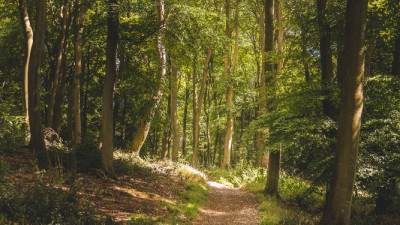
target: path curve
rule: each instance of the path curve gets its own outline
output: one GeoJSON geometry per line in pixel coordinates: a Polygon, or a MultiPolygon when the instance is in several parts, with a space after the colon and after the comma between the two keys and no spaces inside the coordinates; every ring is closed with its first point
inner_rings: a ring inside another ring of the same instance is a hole
{"type": "Polygon", "coordinates": [[[192,223],[196,225],[205,224],[246,224],[248,225],[259,224],[259,203],[255,194],[243,189],[237,188],[231,188],[219,183],[212,181],[208,181],[210,188],[209,199],[207,204],[204,208],[200,210],[199,217],[200,218],[192,223]]]}

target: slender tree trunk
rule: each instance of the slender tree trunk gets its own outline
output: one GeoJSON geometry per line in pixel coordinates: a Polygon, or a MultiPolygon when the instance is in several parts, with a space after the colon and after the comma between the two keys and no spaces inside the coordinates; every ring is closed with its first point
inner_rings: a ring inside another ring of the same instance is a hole
{"type": "Polygon", "coordinates": [[[233,124],[234,115],[233,92],[233,88],[232,75],[235,71],[238,49],[238,17],[240,0],[236,2],[234,29],[235,31],[235,47],[233,55],[233,59],[231,61],[231,42],[232,34],[230,26],[230,0],[226,0],[226,29],[225,34],[227,38],[227,44],[226,42],[227,49],[225,52],[225,63],[224,72],[228,83],[227,88],[226,96],[227,116],[227,122],[225,135],[224,152],[223,162],[220,169],[230,169],[231,156],[232,146],[233,129],[234,123],[233,124]]]}
{"type": "Polygon", "coordinates": [[[26,122],[29,122],[29,114],[28,107],[29,109],[28,98],[28,73],[30,57],[32,47],[33,39],[33,33],[32,28],[30,22],[27,6],[26,0],[19,0],[19,4],[18,6],[20,14],[20,19],[22,24],[23,30],[23,35],[26,42],[25,43],[25,48],[24,69],[23,73],[24,85],[24,104],[25,116],[26,122]]]}
{"type": "MultiPolygon", "coordinates": [[[[196,167],[199,165],[198,158],[199,145],[200,137],[200,117],[202,104],[202,100],[205,92],[205,88],[208,75],[208,65],[210,61],[213,50],[215,39],[213,36],[208,51],[208,53],[203,66],[203,73],[201,82],[200,91],[199,95],[196,94],[197,100],[195,104],[194,105],[194,113],[193,118],[194,122],[193,129],[194,130],[193,135],[193,152],[191,164],[196,167]]],[[[194,101],[195,99],[195,93],[194,95],[194,101]]],[[[195,79],[197,78],[192,78],[195,79]]]]}
{"type": "Polygon", "coordinates": [[[330,28],[329,23],[327,19],[327,4],[328,0],[317,0],[317,10],[319,29],[320,58],[321,70],[321,82],[325,97],[322,102],[323,114],[331,118],[335,118],[335,110],[331,99],[330,98],[330,92],[328,88],[329,84],[333,82],[334,77],[333,72],[332,53],[331,49],[330,28]]]}
{"type": "MultiPolygon", "coordinates": [[[[280,159],[280,151],[270,151],[268,155],[268,171],[266,184],[265,191],[266,194],[274,196],[278,196],[279,167],[280,159]]],[[[266,0],[265,3],[265,52],[269,53],[274,51],[274,0],[266,0]]],[[[276,88],[274,86],[276,78],[276,71],[274,71],[274,63],[267,59],[264,63],[266,80],[265,83],[270,88],[276,88]]],[[[277,24],[281,24],[281,14],[279,11],[281,10],[280,1],[275,2],[279,4],[277,12],[277,24]]],[[[273,102],[269,101],[264,103],[264,108],[265,112],[271,111],[272,109],[270,104],[273,102]]]]}
{"type": "Polygon", "coordinates": [[[159,35],[157,41],[157,49],[159,54],[160,62],[160,66],[159,68],[161,76],[160,77],[160,86],[156,94],[153,98],[153,103],[148,112],[145,114],[140,126],[134,136],[132,143],[131,150],[133,153],[138,155],[146,139],[151,126],[151,122],[154,116],[159,103],[161,101],[163,93],[166,74],[166,54],[165,47],[163,42],[165,29],[166,28],[164,16],[164,0],[159,0],[158,7],[158,21],[160,29],[159,30],[159,35]]]}
{"type": "Polygon", "coordinates": [[[189,75],[187,75],[187,79],[185,89],[185,101],[184,110],[183,125],[183,129],[182,134],[183,132],[182,147],[182,157],[185,158],[186,154],[186,140],[187,136],[186,131],[187,121],[188,107],[189,95],[190,91],[188,86],[189,84],[189,75]]]}
{"type": "Polygon", "coordinates": [[[106,77],[105,79],[102,97],[102,144],[101,153],[102,165],[105,172],[111,177],[116,178],[116,176],[113,165],[113,150],[114,146],[113,141],[113,98],[114,84],[117,76],[116,65],[117,54],[118,38],[119,17],[118,6],[117,0],[109,0],[108,3],[107,25],[107,34],[106,57],[106,77]]]}
{"type": "Polygon", "coordinates": [[[178,84],[177,67],[176,69],[175,61],[171,58],[170,57],[171,65],[171,116],[173,134],[172,159],[174,162],[178,161],[179,154],[180,134],[179,125],[177,104],[178,84]]]}
{"type": "Polygon", "coordinates": [[[54,129],[53,123],[54,119],[54,114],[56,97],[60,84],[61,68],[62,66],[63,56],[65,56],[64,51],[66,51],[66,46],[64,43],[66,42],[68,23],[68,10],[69,8],[67,4],[66,4],[61,7],[61,13],[60,34],[56,48],[55,55],[54,69],[52,69],[53,74],[50,75],[53,77],[52,84],[48,101],[47,111],[46,118],[46,127],[51,127],[54,129]]]}
{"type": "Polygon", "coordinates": [[[363,101],[363,86],[364,42],[364,34],[366,23],[366,17],[368,2],[367,0],[353,0],[347,2],[346,11],[346,21],[344,38],[343,64],[340,65],[342,74],[341,93],[341,107],[339,117],[339,122],[336,146],[336,153],[334,165],[334,172],[326,207],[321,220],[320,224],[343,224],[345,225],[350,223],[350,212],[352,201],[353,188],[355,179],[357,158],[363,101]]]}
{"type": "Polygon", "coordinates": [[[58,89],[56,94],[54,108],[53,123],[53,127],[54,131],[58,134],[60,134],[62,122],[62,108],[64,96],[64,90],[66,82],[67,72],[67,65],[66,67],[67,61],[67,56],[65,51],[64,54],[62,63],[62,67],[60,77],[61,75],[61,81],[58,89]]]}
{"type": "Polygon", "coordinates": [[[83,31],[83,27],[86,13],[81,1],[79,0],[76,7],[78,17],[75,18],[75,22],[74,26],[76,30],[75,33],[75,64],[72,90],[73,94],[73,109],[74,131],[74,137],[72,143],[74,148],[79,148],[81,141],[82,137],[81,118],[80,90],[80,81],[82,74],[82,46],[81,46],[83,31]]]}
{"type": "Polygon", "coordinates": [[[32,148],[36,155],[38,162],[39,168],[46,169],[49,165],[49,160],[47,152],[45,146],[44,139],[42,131],[42,122],[40,106],[40,70],[41,58],[44,48],[44,44],[46,29],[46,16],[47,4],[45,0],[36,0],[36,14],[35,35],[33,40],[29,63],[28,70],[28,84],[29,121],[31,137],[30,147],[32,148]]]}
{"type": "Polygon", "coordinates": [[[366,50],[365,58],[364,73],[364,77],[369,77],[371,74],[371,67],[372,59],[375,48],[377,38],[375,35],[369,42],[369,44],[366,50]]]}
{"type": "Polygon", "coordinates": [[[167,125],[164,131],[164,133],[162,143],[162,152],[161,159],[163,160],[167,158],[168,160],[169,156],[170,143],[171,133],[171,94],[168,95],[167,116],[167,119],[166,117],[167,123],[167,125]]]}
{"type": "MultiPolygon", "coordinates": [[[[266,32],[265,31],[266,26],[265,25],[265,8],[263,4],[259,4],[259,9],[260,16],[259,23],[259,29],[260,47],[259,49],[261,58],[261,62],[262,66],[259,68],[259,72],[257,81],[258,85],[257,87],[259,91],[258,95],[259,97],[258,111],[258,115],[262,115],[264,113],[266,106],[266,89],[265,82],[266,78],[265,73],[266,70],[264,61],[266,61],[265,54],[265,40],[266,42],[265,36],[266,32]]],[[[267,130],[265,129],[256,133],[256,166],[261,168],[264,154],[265,154],[265,144],[264,142],[267,136],[267,130]]]]}

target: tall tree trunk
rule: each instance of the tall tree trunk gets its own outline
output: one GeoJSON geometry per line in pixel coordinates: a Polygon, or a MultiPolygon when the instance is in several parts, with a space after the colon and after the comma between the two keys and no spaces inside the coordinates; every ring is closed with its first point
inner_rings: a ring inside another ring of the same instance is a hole
{"type": "Polygon", "coordinates": [[[322,102],[323,114],[333,119],[335,115],[334,112],[335,110],[331,99],[330,98],[329,84],[333,82],[334,77],[333,72],[332,53],[331,48],[330,31],[330,27],[329,23],[327,19],[327,0],[317,0],[317,10],[319,29],[320,58],[321,70],[321,81],[325,97],[322,102]]]}
{"type": "Polygon", "coordinates": [[[33,40],[29,63],[28,70],[28,84],[29,121],[31,137],[30,147],[32,148],[36,155],[38,162],[39,168],[46,169],[49,165],[49,160],[47,152],[45,146],[44,139],[42,131],[42,123],[40,101],[40,70],[41,58],[44,48],[44,44],[46,29],[46,16],[47,4],[45,0],[36,0],[36,17],[35,32],[33,40]]]}
{"type": "Polygon", "coordinates": [[[363,101],[363,87],[364,41],[364,34],[366,23],[366,16],[368,0],[353,0],[347,1],[346,12],[346,21],[344,38],[343,64],[340,65],[342,74],[341,95],[341,105],[339,117],[339,122],[336,145],[336,153],[334,165],[334,172],[326,207],[321,220],[320,224],[349,224],[353,189],[355,179],[357,158],[363,101]]]}
{"type": "Polygon", "coordinates": [[[62,63],[61,74],[60,73],[61,81],[59,87],[56,94],[54,107],[53,124],[52,122],[54,131],[58,134],[60,134],[62,122],[62,113],[63,115],[62,108],[64,96],[64,90],[66,82],[67,72],[67,55],[65,51],[64,51],[63,55],[64,54],[62,63]]]}
{"type": "MultiPolygon", "coordinates": [[[[193,123],[194,121],[193,128],[193,153],[192,157],[191,164],[196,167],[199,165],[198,158],[199,145],[200,137],[200,117],[202,104],[202,100],[204,96],[206,83],[208,75],[208,65],[210,61],[213,50],[215,40],[213,36],[208,51],[208,53],[203,66],[203,72],[200,89],[200,92],[197,97],[197,87],[195,87],[196,84],[194,83],[194,89],[196,89],[196,92],[194,92],[194,101],[196,101],[194,104],[193,123]]],[[[196,78],[197,79],[194,75],[193,82],[196,78]]]]}
{"type": "Polygon", "coordinates": [[[169,156],[170,143],[171,133],[171,94],[169,94],[168,96],[167,115],[167,119],[166,117],[167,123],[167,125],[164,131],[162,143],[162,152],[161,159],[163,160],[167,158],[168,160],[169,156]]]}
{"type": "MultiPolygon", "coordinates": [[[[259,37],[260,39],[259,54],[261,57],[261,61],[262,67],[258,66],[257,83],[257,87],[259,91],[258,96],[259,96],[258,113],[257,115],[262,115],[266,107],[265,106],[266,97],[265,88],[266,90],[265,83],[266,78],[265,75],[265,53],[264,55],[265,47],[265,8],[263,4],[259,4],[259,11],[260,15],[259,24],[259,37]]],[[[256,166],[261,167],[262,165],[263,157],[265,153],[265,145],[264,141],[266,138],[267,130],[265,129],[256,133],[256,139],[256,166]]]]}
{"type": "Polygon", "coordinates": [[[60,82],[61,78],[60,77],[62,66],[63,57],[65,56],[64,51],[66,51],[66,46],[64,43],[66,42],[68,23],[68,10],[69,8],[67,4],[66,4],[61,7],[60,20],[61,18],[60,27],[60,33],[58,39],[58,41],[55,52],[55,57],[54,68],[50,71],[53,73],[49,76],[53,78],[49,97],[48,102],[46,118],[46,127],[51,127],[54,129],[53,123],[54,119],[54,113],[55,107],[54,109],[56,98],[57,92],[60,87],[60,82]]]}
{"type": "Polygon", "coordinates": [[[25,48],[24,69],[23,73],[24,85],[24,104],[25,116],[26,122],[29,122],[29,117],[28,90],[28,73],[30,57],[32,47],[33,39],[33,33],[29,17],[26,0],[19,0],[19,4],[18,6],[20,14],[20,18],[23,29],[23,35],[25,39],[25,48]]]}
{"type": "Polygon", "coordinates": [[[159,0],[158,7],[158,21],[160,29],[159,30],[159,35],[157,39],[157,49],[159,54],[160,62],[160,68],[159,66],[160,74],[160,86],[157,91],[155,96],[153,97],[153,101],[152,105],[148,111],[145,115],[133,139],[131,149],[133,153],[138,155],[147,137],[148,133],[150,129],[151,123],[154,116],[159,103],[161,101],[163,93],[166,74],[166,54],[165,47],[163,42],[165,29],[166,27],[164,16],[164,0],[159,0]]]}
{"type": "Polygon", "coordinates": [[[81,116],[80,91],[80,82],[82,71],[82,46],[81,46],[83,31],[83,26],[85,18],[86,13],[81,0],[79,0],[76,6],[77,14],[74,25],[75,29],[75,51],[74,49],[75,55],[75,64],[72,90],[73,94],[73,106],[74,134],[72,144],[75,149],[80,147],[82,137],[81,116]]]}
{"type": "MultiPolygon", "coordinates": [[[[268,155],[268,172],[265,190],[265,194],[276,196],[278,195],[279,167],[280,151],[270,151],[268,155]]],[[[265,52],[270,53],[274,51],[274,0],[266,0],[265,3],[265,52]]],[[[274,63],[270,60],[264,60],[265,76],[265,86],[271,88],[275,88],[271,85],[274,85],[274,80],[276,79],[276,75],[274,69],[274,63]]],[[[265,99],[262,105],[264,108],[264,112],[267,112],[271,110],[271,106],[270,105],[272,102],[265,99]]],[[[268,134],[268,131],[265,132],[268,134]]]]}
{"type": "MultiPolygon", "coordinates": [[[[207,51],[207,55],[203,65],[203,72],[200,87],[200,92],[197,97],[197,102],[194,106],[193,121],[193,153],[191,161],[192,166],[198,167],[198,160],[199,143],[200,139],[200,117],[202,104],[202,100],[204,96],[206,83],[208,75],[208,68],[211,57],[214,50],[215,41],[215,37],[213,36],[210,43],[209,47],[207,51]]],[[[215,32],[218,32],[219,26],[219,21],[217,21],[215,32]]],[[[195,92],[194,94],[194,100],[195,98],[195,92]]],[[[222,12],[222,7],[221,10],[222,12]]]]}
{"type": "Polygon", "coordinates": [[[185,88],[185,99],[183,123],[183,129],[182,134],[183,132],[182,145],[182,157],[185,158],[186,154],[186,140],[187,136],[186,132],[187,122],[188,106],[189,96],[190,91],[188,86],[189,84],[189,80],[190,78],[188,74],[187,77],[185,88]]]}
{"type": "Polygon", "coordinates": [[[102,165],[105,172],[111,177],[116,178],[116,176],[113,165],[113,129],[113,100],[114,84],[117,76],[116,65],[117,54],[118,38],[119,17],[118,6],[118,0],[109,0],[107,4],[108,4],[107,25],[107,35],[106,58],[106,77],[105,79],[102,97],[102,142],[101,155],[102,165]]]}
{"type": "Polygon", "coordinates": [[[171,64],[171,114],[171,118],[173,133],[172,159],[174,162],[178,161],[179,153],[180,136],[179,125],[177,103],[178,85],[178,81],[177,70],[174,59],[172,57],[170,58],[171,64]]]}
{"type": "Polygon", "coordinates": [[[226,98],[227,114],[227,122],[225,135],[224,152],[223,162],[220,169],[230,169],[231,165],[230,164],[231,158],[233,130],[234,107],[233,98],[233,88],[232,75],[235,71],[238,49],[238,17],[240,0],[237,0],[236,4],[234,29],[235,31],[235,47],[233,55],[233,59],[231,62],[231,42],[232,34],[230,20],[230,0],[226,0],[226,27],[225,34],[227,38],[225,56],[225,60],[224,73],[228,83],[227,86],[226,98]]]}

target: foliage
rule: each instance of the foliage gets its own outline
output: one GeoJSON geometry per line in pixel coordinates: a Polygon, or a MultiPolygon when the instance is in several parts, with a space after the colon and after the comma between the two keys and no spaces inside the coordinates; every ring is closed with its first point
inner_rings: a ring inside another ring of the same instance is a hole
{"type": "Polygon", "coordinates": [[[7,104],[0,101],[0,153],[12,152],[15,148],[15,147],[23,145],[27,136],[28,131],[27,128],[28,127],[25,121],[24,117],[18,115],[17,113],[13,112],[13,107],[7,104]]]}

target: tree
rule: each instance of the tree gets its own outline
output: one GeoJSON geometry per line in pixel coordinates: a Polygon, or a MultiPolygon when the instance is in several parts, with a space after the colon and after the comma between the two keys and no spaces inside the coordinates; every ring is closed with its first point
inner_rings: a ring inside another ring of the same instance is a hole
{"type": "Polygon", "coordinates": [[[69,15],[70,11],[70,4],[65,3],[60,8],[61,14],[60,12],[59,36],[55,47],[54,54],[54,62],[52,64],[51,68],[52,84],[48,101],[46,119],[46,127],[51,127],[55,130],[57,130],[54,124],[54,111],[59,110],[55,108],[56,104],[56,97],[59,90],[63,84],[62,84],[61,73],[62,65],[66,58],[66,54],[63,53],[67,50],[67,39],[69,34],[69,30],[71,21],[71,15],[69,15]]]}
{"type": "Polygon", "coordinates": [[[334,110],[333,105],[329,97],[329,93],[328,86],[333,82],[334,76],[333,71],[332,54],[331,47],[330,30],[330,26],[327,17],[327,4],[328,0],[317,0],[317,11],[319,30],[319,39],[320,53],[321,75],[321,81],[325,94],[325,98],[322,102],[323,113],[330,118],[334,118],[334,110]]]}
{"type": "Polygon", "coordinates": [[[28,107],[29,109],[28,98],[28,75],[29,63],[31,51],[33,40],[33,31],[30,22],[26,0],[19,0],[19,2],[18,6],[20,14],[20,18],[23,28],[23,35],[25,39],[26,43],[25,51],[24,68],[23,76],[24,78],[24,104],[26,117],[26,121],[29,122],[29,114],[28,107]]]}
{"type": "Polygon", "coordinates": [[[233,86],[232,75],[235,71],[236,63],[237,61],[239,33],[238,28],[238,20],[239,8],[240,0],[237,0],[236,4],[234,28],[235,32],[235,40],[233,58],[231,61],[231,39],[232,37],[231,24],[230,0],[226,0],[226,28],[225,33],[227,40],[226,42],[225,59],[224,73],[227,81],[226,104],[227,108],[227,120],[225,138],[224,150],[223,161],[220,169],[230,169],[231,165],[230,164],[231,157],[233,129],[234,125],[233,120],[234,114],[233,91],[233,86]]]}
{"type": "MultiPolygon", "coordinates": [[[[75,64],[72,88],[72,101],[73,105],[72,109],[73,113],[73,135],[72,144],[74,148],[78,148],[80,146],[82,137],[81,110],[80,97],[80,87],[82,72],[82,43],[83,27],[86,14],[85,12],[85,8],[82,1],[78,0],[76,7],[76,11],[77,15],[74,20],[75,36],[75,46],[74,50],[75,56],[75,64]]],[[[110,32],[119,32],[116,30],[107,32],[107,38],[113,39],[116,38],[116,40],[107,40],[107,50],[110,46],[110,52],[108,56],[106,52],[107,56],[111,57],[111,52],[116,51],[111,49],[115,46],[115,50],[117,45],[118,34],[114,34],[110,32]]],[[[117,22],[113,21],[111,24],[111,18],[107,17],[108,22],[107,22],[109,26],[118,26],[117,22]]],[[[114,66],[108,65],[112,67],[106,72],[108,76],[116,76],[115,73],[112,75],[111,68],[114,66]]],[[[114,86],[115,77],[114,78],[110,77],[112,79],[108,82],[112,82],[112,86],[114,86]]],[[[108,3],[111,4],[117,4],[116,3],[108,3]]],[[[111,58],[108,60],[112,60],[111,58]]]]}
{"type": "Polygon", "coordinates": [[[35,153],[38,160],[38,164],[39,168],[47,168],[49,164],[49,161],[45,146],[44,139],[42,131],[42,122],[40,106],[40,70],[41,58],[44,48],[44,44],[46,29],[46,14],[47,4],[45,0],[36,0],[36,16],[34,36],[32,46],[29,63],[28,70],[28,84],[29,121],[31,137],[30,147],[32,148],[35,153]]]}
{"type": "Polygon", "coordinates": [[[336,153],[334,165],[334,172],[326,207],[321,220],[321,224],[350,224],[350,213],[357,160],[362,111],[363,107],[363,88],[364,42],[364,35],[368,2],[367,0],[348,0],[346,7],[346,20],[344,38],[344,47],[342,64],[340,64],[342,74],[341,95],[341,105],[339,117],[339,123],[336,146],[336,153]]]}
{"type": "Polygon", "coordinates": [[[180,136],[179,125],[178,113],[177,106],[178,83],[178,81],[177,70],[175,62],[173,58],[170,58],[171,64],[171,115],[173,134],[172,158],[173,161],[178,161],[179,153],[180,136]]]}
{"type": "Polygon", "coordinates": [[[107,35],[106,58],[106,77],[105,79],[102,97],[102,128],[101,132],[102,136],[101,157],[103,169],[110,177],[116,178],[113,163],[113,155],[114,141],[113,143],[114,136],[113,129],[114,131],[113,122],[113,100],[114,84],[116,79],[117,73],[117,69],[116,65],[117,55],[118,37],[119,19],[118,4],[117,0],[109,0],[107,3],[108,7],[107,16],[107,35]]]}
{"type": "Polygon", "coordinates": [[[158,4],[158,8],[157,19],[159,26],[159,34],[157,40],[157,49],[159,56],[160,64],[159,68],[160,76],[160,85],[158,89],[152,99],[152,104],[148,110],[145,114],[139,127],[134,136],[132,143],[131,150],[133,153],[138,155],[147,137],[151,124],[152,120],[154,117],[157,108],[162,98],[164,89],[166,74],[166,52],[163,40],[166,27],[164,3],[164,0],[159,0],[158,4]]]}

